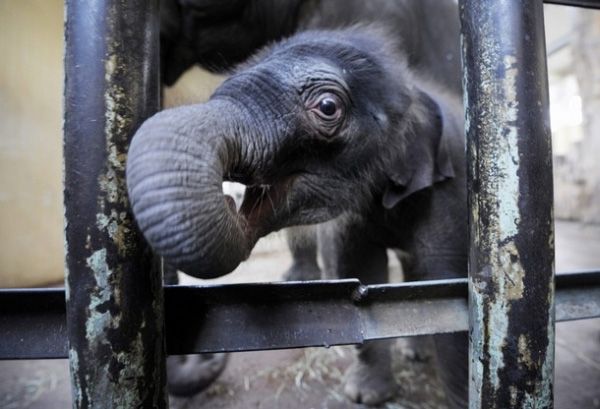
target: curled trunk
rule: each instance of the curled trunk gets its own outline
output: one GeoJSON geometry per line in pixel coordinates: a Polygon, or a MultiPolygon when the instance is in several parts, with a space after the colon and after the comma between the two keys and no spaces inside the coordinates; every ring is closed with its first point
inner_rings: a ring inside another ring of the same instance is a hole
{"type": "Polygon", "coordinates": [[[127,180],[130,199],[137,223],[144,235],[156,252],[177,268],[191,275],[203,278],[218,277],[231,271],[242,261],[246,259],[256,240],[248,231],[245,219],[237,214],[233,200],[222,192],[223,178],[239,165],[241,148],[238,132],[242,114],[233,104],[222,101],[211,101],[205,104],[184,107],[161,112],[145,122],[135,135],[130,148],[127,166],[127,180]]]}

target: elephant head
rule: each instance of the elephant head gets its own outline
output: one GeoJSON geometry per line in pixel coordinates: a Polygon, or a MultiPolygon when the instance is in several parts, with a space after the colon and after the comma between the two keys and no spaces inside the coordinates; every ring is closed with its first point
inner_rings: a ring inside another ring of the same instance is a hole
{"type": "Polygon", "coordinates": [[[132,206],[138,225],[153,248],[170,263],[187,273],[202,278],[216,277],[228,273],[247,257],[259,237],[288,226],[324,222],[347,212],[364,213],[377,206],[390,209],[405,197],[454,175],[443,136],[443,115],[438,104],[418,79],[406,67],[405,59],[387,41],[385,35],[363,27],[343,30],[304,32],[262,51],[221,85],[206,103],[163,111],[144,122],[132,140],[127,166],[127,181],[132,206]],[[238,211],[232,199],[221,192],[224,179],[247,185],[244,201],[238,211]]]}

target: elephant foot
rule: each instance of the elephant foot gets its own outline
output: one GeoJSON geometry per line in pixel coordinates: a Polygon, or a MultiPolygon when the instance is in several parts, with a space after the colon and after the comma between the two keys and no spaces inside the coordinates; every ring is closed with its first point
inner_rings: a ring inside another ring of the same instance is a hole
{"type": "Polygon", "coordinates": [[[294,262],[292,266],[284,273],[283,278],[286,281],[302,281],[317,280],[321,279],[321,272],[317,264],[311,263],[302,263],[294,262]]]}
{"type": "Polygon", "coordinates": [[[222,353],[216,354],[207,354],[185,355],[171,356],[167,358],[167,383],[169,393],[175,396],[182,396],[184,397],[194,395],[207,387],[223,372],[228,360],[229,354],[222,353]]]}
{"type": "Polygon", "coordinates": [[[344,391],[349,398],[358,403],[372,406],[377,405],[391,398],[395,395],[397,388],[392,372],[391,365],[391,347],[394,341],[386,340],[380,341],[372,341],[358,347],[358,359],[349,369],[346,375],[344,391]]]}
{"type": "Polygon", "coordinates": [[[429,337],[411,337],[409,338],[401,338],[397,340],[397,348],[405,359],[410,362],[423,363],[429,362],[434,356],[433,346],[429,337]]]}
{"type": "MultiPolygon", "coordinates": [[[[382,403],[392,398],[396,394],[397,386],[390,370],[384,367],[380,368],[365,364],[364,362],[358,361],[353,364],[349,369],[347,373],[344,388],[344,392],[352,401],[370,406],[374,406],[382,403]]],[[[385,365],[389,366],[389,362],[385,365]]]]}

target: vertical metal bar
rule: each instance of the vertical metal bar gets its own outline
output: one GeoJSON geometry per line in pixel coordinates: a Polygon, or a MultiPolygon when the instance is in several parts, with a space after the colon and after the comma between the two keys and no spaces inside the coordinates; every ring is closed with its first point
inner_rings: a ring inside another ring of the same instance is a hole
{"type": "Polygon", "coordinates": [[[167,408],[166,392],[163,299],[161,277],[150,251],[135,226],[128,202],[125,183],[125,161],[130,138],[139,125],[159,108],[158,0],[66,0],[65,61],[64,184],[66,228],[66,289],[69,353],[74,407],[167,408]]]}
{"type": "Polygon", "coordinates": [[[464,78],[468,148],[470,224],[469,289],[470,315],[470,408],[553,408],[554,316],[553,262],[554,258],[552,166],[542,0],[460,0],[462,31],[464,78]]]}

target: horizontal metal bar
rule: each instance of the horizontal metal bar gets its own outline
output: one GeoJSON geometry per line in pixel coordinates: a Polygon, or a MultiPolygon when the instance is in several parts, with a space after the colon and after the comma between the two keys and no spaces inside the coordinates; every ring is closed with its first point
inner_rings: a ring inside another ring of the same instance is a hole
{"type": "MultiPolygon", "coordinates": [[[[366,340],[461,331],[467,330],[467,279],[445,280],[366,286],[355,280],[216,285],[204,286],[168,286],[165,290],[167,344],[168,354],[226,351],[258,350],[362,343],[366,340]]],[[[0,359],[38,359],[67,357],[67,341],[64,294],[64,289],[2,289],[0,293],[0,359]]],[[[588,271],[558,275],[556,279],[556,319],[560,321],[600,317],[600,271],[588,271]]]]}
{"type": "Polygon", "coordinates": [[[600,9],[600,0],[544,0],[544,3],[551,4],[563,5],[568,6],[572,6],[590,8],[600,9]]]}

